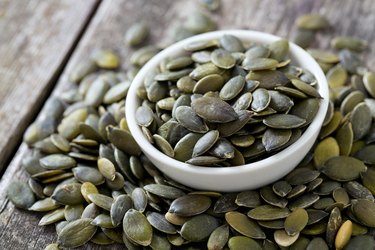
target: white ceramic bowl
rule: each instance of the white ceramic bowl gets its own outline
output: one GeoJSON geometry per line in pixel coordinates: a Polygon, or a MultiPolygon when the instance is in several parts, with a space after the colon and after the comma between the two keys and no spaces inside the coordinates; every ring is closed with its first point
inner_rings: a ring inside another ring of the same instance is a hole
{"type": "Polygon", "coordinates": [[[253,42],[257,43],[268,44],[282,38],[269,34],[255,31],[243,30],[223,30],[203,34],[188,38],[182,41],[178,42],[163,50],[150,60],[138,73],[133,81],[128,93],[126,103],[126,115],[129,128],[134,138],[139,145],[146,156],[164,173],[171,178],[183,184],[197,189],[229,192],[254,189],[275,181],[284,176],[297,166],[311,148],[318,135],[328,107],[329,93],[327,82],[324,74],[315,60],[304,50],[295,44],[290,42],[290,50],[289,55],[294,64],[308,69],[314,75],[318,82],[318,91],[323,98],[318,112],[314,120],[296,142],[280,152],[265,159],[252,163],[241,166],[220,168],[218,167],[203,167],[190,165],[176,160],[165,155],[152,145],[145,137],[136,122],[135,115],[137,107],[140,105],[140,101],[136,94],[136,90],[141,86],[146,75],[150,70],[158,66],[163,59],[168,57],[172,58],[183,52],[184,46],[192,42],[219,38],[225,34],[233,35],[245,42],[253,42]]]}

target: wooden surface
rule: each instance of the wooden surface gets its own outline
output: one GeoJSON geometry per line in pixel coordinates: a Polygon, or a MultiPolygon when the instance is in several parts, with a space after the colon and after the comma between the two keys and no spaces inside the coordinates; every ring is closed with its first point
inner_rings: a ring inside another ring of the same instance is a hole
{"type": "Polygon", "coordinates": [[[62,0],[42,1],[36,0],[20,1],[2,0],[0,6],[0,94],[0,172],[20,142],[22,133],[35,116],[52,89],[56,80],[81,34],[86,24],[96,7],[98,0],[77,1],[73,0],[62,0]]]}
{"type": "MultiPolygon", "coordinates": [[[[244,28],[268,32],[285,37],[290,37],[295,31],[293,24],[297,16],[311,12],[318,12],[325,15],[336,28],[317,34],[317,42],[323,47],[328,47],[330,38],[335,34],[357,36],[368,40],[370,49],[365,53],[371,70],[375,70],[375,34],[373,26],[375,22],[375,2],[371,0],[362,1],[352,0],[336,0],[332,1],[318,0],[251,0],[222,0],[222,8],[216,13],[212,14],[217,23],[219,29],[244,28]]],[[[69,26],[69,33],[73,31],[72,24],[77,25],[77,13],[87,16],[94,3],[89,1],[73,1],[64,1],[65,15],[69,12],[69,17],[59,22],[49,21],[47,27],[41,31],[51,35],[51,39],[55,42],[54,49],[60,48],[62,55],[56,55],[57,51],[47,51],[47,45],[39,46],[28,43],[19,46],[18,51],[36,52],[39,63],[13,61],[13,66],[4,70],[3,59],[12,49],[16,40],[0,35],[0,81],[0,135],[10,140],[19,141],[26,124],[32,115],[26,116],[27,112],[37,112],[37,108],[29,107],[38,102],[38,97],[45,95],[49,86],[54,83],[49,82],[44,72],[46,67],[52,72],[57,72],[48,62],[58,68],[64,67],[64,57],[69,50],[68,46],[61,37],[69,26]],[[10,84],[16,79],[21,79],[17,85],[10,84]],[[12,98],[4,97],[10,93],[15,93],[12,98]],[[69,7],[73,2],[81,7],[69,7]],[[4,116],[9,110],[13,115],[4,116]],[[19,132],[8,135],[10,130],[19,132]],[[5,83],[12,86],[4,86],[5,83]],[[21,77],[19,72],[23,72],[21,77]],[[25,90],[25,85],[29,91],[25,90]]],[[[80,59],[85,58],[96,47],[113,49],[121,54],[123,60],[122,69],[129,70],[129,55],[132,51],[123,44],[123,36],[129,26],[134,22],[144,20],[151,28],[151,36],[150,43],[166,44],[168,40],[168,28],[172,22],[180,22],[197,8],[195,1],[173,0],[104,0],[100,4],[73,53],[53,92],[56,95],[74,86],[68,82],[67,75],[80,59]]],[[[9,182],[15,178],[25,179],[26,176],[20,167],[21,160],[29,152],[26,146],[22,144],[11,161],[0,183],[0,249],[42,249],[48,244],[56,240],[54,226],[40,227],[36,226],[42,215],[17,210],[5,197],[4,191],[9,182]]],[[[106,247],[89,244],[81,249],[124,249],[121,245],[106,247]]],[[[23,21],[14,16],[7,18],[8,22],[12,21],[14,26],[20,26],[23,21]]],[[[63,13],[52,11],[49,15],[52,21],[63,13]]],[[[45,6],[51,1],[40,1],[39,5],[35,1],[31,1],[36,6],[45,6]]],[[[0,142],[0,152],[4,151],[6,143],[3,138],[0,142]]],[[[0,5],[0,20],[4,18],[3,9],[0,5]]],[[[4,22],[0,21],[1,29],[4,22]]],[[[33,17],[38,11],[34,10],[33,17]]],[[[81,22],[85,18],[80,16],[81,22]]],[[[34,22],[39,19],[35,17],[34,22]]]]}

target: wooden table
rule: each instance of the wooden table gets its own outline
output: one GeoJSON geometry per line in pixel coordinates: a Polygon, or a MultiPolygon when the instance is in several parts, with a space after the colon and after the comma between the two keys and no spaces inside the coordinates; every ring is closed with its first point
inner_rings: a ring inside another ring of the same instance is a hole
{"type": "MultiPolygon", "coordinates": [[[[67,75],[80,59],[85,58],[95,48],[109,48],[119,53],[122,59],[122,69],[129,69],[129,54],[133,51],[123,44],[123,36],[130,25],[137,21],[143,20],[152,28],[149,43],[165,44],[169,24],[177,20],[181,22],[198,7],[195,1],[173,0],[89,0],[82,1],[70,0],[35,0],[21,1],[1,0],[0,5],[0,157],[0,168],[2,175],[0,183],[0,249],[42,249],[48,244],[56,240],[54,226],[38,227],[38,222],[42,215],[18,210],[5,198],[5,190],[10,181],[16,178],[26,179],[26,174],[21,170],[20,163],[22,159],[29,151],[26,145],[22,143],[22,135],[27,127],[35,118],[49,96],[58,94],[74,86],[67,80],[67,75]]],[[[360,37],[369,41],[369,49],[365,54],[370,69],[375,71],[375,2],[371,0],[331,0],[222,0],[222,5],[219,11],[211,14],[217,22],[219,29],[244,28],[272,33],[284,37],[290,37],[297,31],[293,25],[297,16],[311,12],[317,12],[325,15],[336,28],[317,34],[317,44],[327,49],[331,37],[336,34],[360,37]]],[[[122,249],[124,246],[106,247],[89,244],[81,249],[122,249]]]]}

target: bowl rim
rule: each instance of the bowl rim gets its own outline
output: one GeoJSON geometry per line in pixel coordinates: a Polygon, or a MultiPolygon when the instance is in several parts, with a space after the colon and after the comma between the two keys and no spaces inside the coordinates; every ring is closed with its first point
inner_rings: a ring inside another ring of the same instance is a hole
{"type": "Polygon", "coordinates": [[[180,171],[211,176],[221,176],[227,174],[238,174],[247,173],[253,171],[266,170],[272,166],[279,159],[284,159],[291,155],[297,148],[302,147],[310,140],[316,130],[320,130],[322,124],[328,107],[329,93],[328,84],[325,75],[316,61],[303,49],[289,40],[289,54],[293,61],[293,55],[298,55],[305,58],[306,63],[311,64],[309,70],[315,77],[318,83],[318,90],[322,98],[318,112],[312,121],[299,139],[288,147],[273,155],[258,161],[238,166],[224,167],[209,167],[192,165],[167,156],[150,143],[143,134],[140,127],[136,122],[135,113],[140,101],[136,94],[137,88],[142,85],[145,77],[150,70],[158,66],[163,59],[184,52],[183,48],[190,43],[204,40],[217,39],[223,35],[233,35],[244,41],[260,43],[269,43],[283,38],[267,33],[249,30],[219,30],[194,36],[175,43],[164,49],[152,58],[142,67],[133,80],[129,89],[126,99],[125,110],[125,114],[130,132],[140,147],[147,155],[151,155],[167,165],[172,169],[177,169],[180,171]]]}

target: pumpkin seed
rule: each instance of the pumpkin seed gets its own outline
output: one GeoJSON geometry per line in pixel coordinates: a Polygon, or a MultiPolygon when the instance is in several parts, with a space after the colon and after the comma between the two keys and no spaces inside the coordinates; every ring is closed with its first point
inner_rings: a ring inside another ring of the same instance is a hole
{"type": "Polygon", "coordinates": [[[150,224],[146,218],[142,213],[138,211],[133,209],[129,209],[125,214],[125,216],[123,222],[123,227],[124,233],[129,240],[135,243],[143,246],[147,246],[151,244],[153,232],[152,228],[150,224]]]}
{"type": "Polygon", "coordinates": [[[226,34],[221,37],[219,41],[220,41],[220,46],[224,48],[226,50],[230,52],[242,52],[244,51],[244,47],[241,41],[236,37],[235,36],[226,34]]]}
{"type": "Polygon", "coordinates": [[[243,65],[242,65],[245,70],[253,71],[266,70],[272,69],[277,67],[278,63],[278,61],[274,59],[268,58],[255,58],[250,61],[244,61],[243,65]]]}
{"type": "Polygon", "coordinates": [[[336,206],[331,212],[328,222],[326,234],[326,241],[329,247],[333,247],[335,239],[335,237],[338,231],[342,224],[342,219],[340,211],[336,206]]]}
{"type": "Polygon", "coordinates": [[[90,223],[94,220],[87,218],[83,218],[71,222],[64,227],[61,231],[59,235],[58,234],[57,242],[59,246],[68,248],[72,247],[72,248],[84,245],[87,242],[93,237],[96,232],[97,229],[98,228],[90,223]]]}
{"type": "Polygon", "coordinates": [[[296,23],[299,28],[313,30],[317,30],[326,28],[330,25],[328,21],[325,17],[321,15],[316,13],[311,13],[313,14],[306,14],[299,17],[298,18],[296,21],[296,23]]]}
{"type": "Polygon", "coordinates": [[[291,138],[292,132],[291,130],[284,130],[272,129],[268,128],[265,132],[262,139],[262,142],[266,150],[267,151],[271,151],[276,150],[280,148],[286,144],[289,140],[291,138]]]}
{"type": "Polygon", "coordinates": [[[346,70],[339,64],[330,69],[327,73],[327,80],[329,87],[334,88],[332,89],[344,86],[348,78],[348,75],[346,70]]]}
{"type": "Polygon", "coordinates": [[[352,231],[352,222],[349,220],[347,220],[341,225],[337,233],[335,240],[335,245],[336,249],[342,249],[346,246],[349,241],[351,237],[352,231]]]}
{"type": "Polygon", "coordinates": [[[290,236],[288,235],[285,230],[278,230],[274,231],[274,239],[277,244],[281,247],[288,247],[295,243],[299,236],[299,233],[294,234],[296,235],[290,236]]]}
{"type": "Polygon", "coordinates": [[[247,215],[251,218],[255,220],[261,221],[266,220],[264,221],[272,220],[283,219],[287,217],[290,213],[289,209],[287,208],[282,208],[269,205],[260,205],[249,211],[247,215]]]}
{"type": "Polygon", "coordinates": [[[201,214],[196,216],[195,216],[190,219],[183,224],[180,234],[185,239],[194,242],[198,242],[205,239],[209,237],[212,232],[219,226],[217,219],[209,215],[205,214],[201,214]]]}
{"type": "Polygon", "coordinates": [[[306,120],[294,115],[286,114],[275,114],[269,116],[264,119],[263,118],[263,122],[266,126],[277,129],[289,129],[296,128],[300,127],[305,124],[306,120]]]}
{"type": "Polygon", "coordinates": [[[99,207],[100,207],[108,211],[110,211],[113,202],[113,198],[110,197],[102,194],[90,193],[92,194],[88,194],[88,197],[90,201],[99,207]]]}
{"type": "Polygon", "coordinates": [[[308,214],[306,210],[302,208],[298,208],[292,212],[286,219],[284,223],[286,233],[291,236],[297,234],[304,229],[308,222],[308,214]]]}
{"type": "Polygon", "coordinates": [[[223,49],[215,49],[211,54],[211,60],[217,67],[221,68],[228,69],[232,68],[235,64],[236,63],[235,59],[231,54],[231,53],[223,49]]]}
{"type": "Polygon", "coordinates": [[[338,143],[335,138],[331,137],[327,137],[319,143],[316,147],[314,151],[314,162],[316,169],[320,169],[325,162],[331,158],[338,156],[339,156],[340,152],[339,144],[338,143]]]}
{"type": "Polygon", "coordinates": [[[223,123],[232,121],[238,118],[238,116],[232,107],[227,103],[218,98],[212,97],[202,97],[192,101],[191,106],[193,110],[197,113],[197,115],[209,122],[223,123]]]}
{"type": "Polygon", "coordinates": [[[364,163],[357,159],[349,156],[338,156],[328,159],[323,165],[321,170],[325,175],[334,180],[341,181],[349,181],[354,180],[358,178],[361,172],[365,172],[367,168],[364,163]]]}
{"type": "Polygon", "coordinates": [[[228,224],[235,230],[241,234],[248,237],[255,239],[264,239],[266,238],[265,234],[257,224],[245,215],[241,213],[237,212],[228,212],[225,214],[225,218],[228,224]]]}
{"type": "Polygon", "coordinates": [[[152,212],[147,215],[147,219],[150,224],[156,229],[162,232],[169,234],[175,234],[176,232],[176,228],[171,223],[167,221],[163,214],[158,213],[154,212],[152,212]]]}
{"type": "Polygon", "coordinates": [[[227,225],[223,225],[217,228],[211,233],[207,242],[207,249],[210,250],[216,250],[223,249],[226,244],[227,244],[229,237],[229,228],[227,225]]]}
{"type": "Polygon", "coordinates": [[[320,237],[315,237],[317,238],[312,239],[308,245],[306,249],[307,250],[319,250],[317,249],[323,250],[327,250],[329,249],[328,246],[324,240],[320,237]]]}
{"type": "Polygon", "coordinates": [[[33,193],[29,186],[25,183],[20,181],[12,181],[7,188],[6,194],[7,194],[8,199],[10,199],[13,204],[18,208],[25,209],[33,209],[35,198],[33,193]]]}

